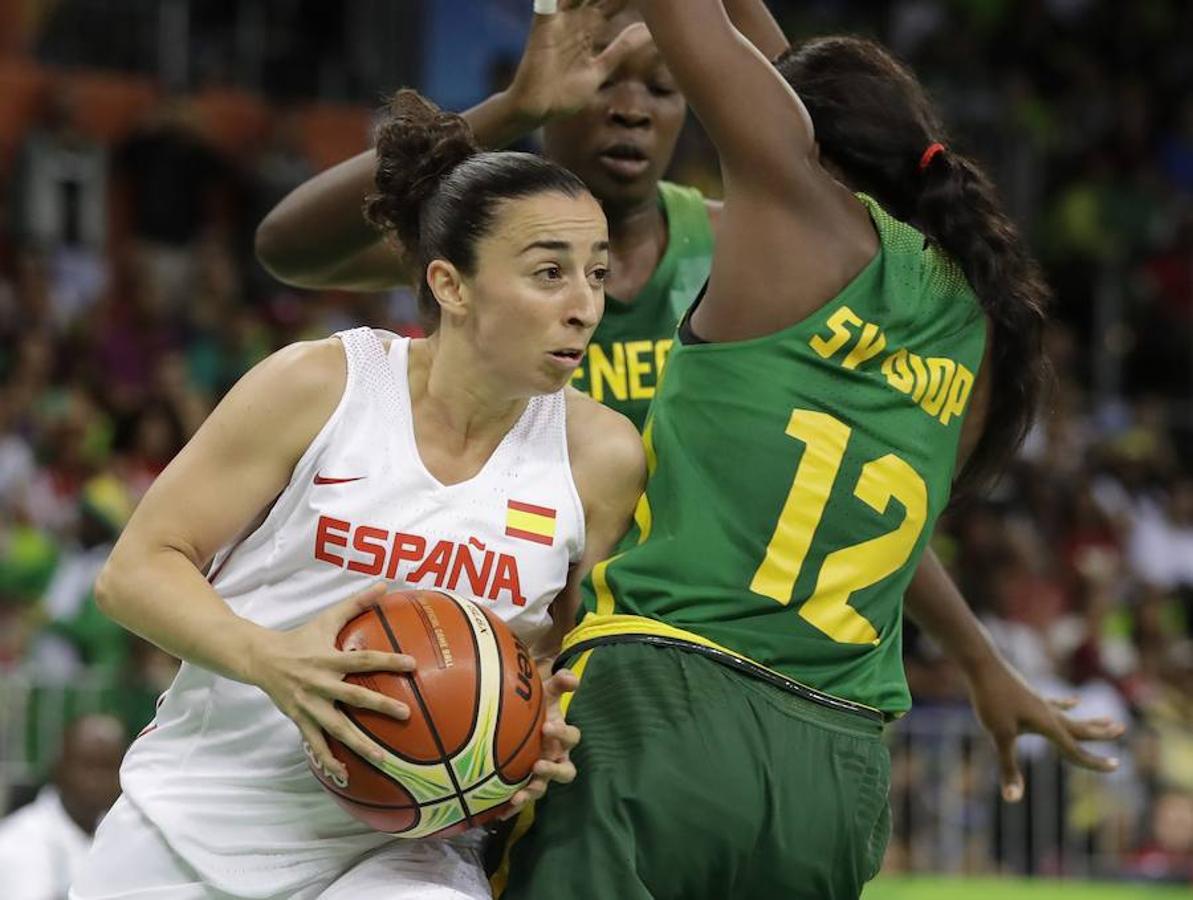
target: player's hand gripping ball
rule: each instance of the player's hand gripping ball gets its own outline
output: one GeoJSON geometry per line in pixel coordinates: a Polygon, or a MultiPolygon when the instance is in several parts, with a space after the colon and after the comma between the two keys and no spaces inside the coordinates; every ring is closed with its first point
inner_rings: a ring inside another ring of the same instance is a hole
{"type": "Polygon", "coordinates": [[[342,627],[336,645],[345,651],[371,649],[414,656],[418,664],[415,672],[401,674],[386,672],[349,674],[347,680],[407,704],[412,714],[404,722],[366,709],[342,706],[345,715],[386,752],[383,762],[369,762],[324,732],[329,747],[348,772],[347,784],[312,766],[313,773],[346,811],[375,829],[408,838],[442,836],[488,822],[510,810],[509,799],[529,781],[542,749],[542,730],[547,708],[542,682],[529,652],[498,617],[468,600],[446,591],[412,591],[392,592],[342,627]]]}

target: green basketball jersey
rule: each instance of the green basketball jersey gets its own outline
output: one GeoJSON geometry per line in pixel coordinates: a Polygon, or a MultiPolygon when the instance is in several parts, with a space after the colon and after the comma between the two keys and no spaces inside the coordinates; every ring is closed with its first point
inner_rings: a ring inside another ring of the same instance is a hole
{"type": "Polygon", "coordinates": [[[641,431],[680,317],[697,296],[709,274],[713,248],[713,237],[704,197],[698,190],[664,182],[659,185],[660,199],[668,226],[668,242],[663,256],[646,285],[630,303],[607,296],[604,315],[592,338],[583,366],[574,374],[573,386],[630,418],[641,431]]]}
{"type": "Polygon", "coordinates": [[[985,345],[985,317],[958,265],[927,244],[923,235],[863,196],[881,240],[878,254],[839,295],[805,320],[779,333],[733,343],[675,344],[645,432],[650,480],[635,516],[636,543],[594,568],[586,616],[565,641],[565,650],[597,640],[668,638],[729,655],[833,696],[897,716],[910,706],[901,659],[902,597],[950,493],[960,433],[985,345]]]}

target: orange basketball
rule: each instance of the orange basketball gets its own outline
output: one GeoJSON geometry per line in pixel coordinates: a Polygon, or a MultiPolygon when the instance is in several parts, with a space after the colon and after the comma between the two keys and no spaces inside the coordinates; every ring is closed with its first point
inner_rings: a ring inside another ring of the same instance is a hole
{"type": "Polygon", "coordinates": [[[355,707],[342,707],[347,717],[389,754],[383,763],[373,765],[328,735],[330,749],[348,770],[347,785],[340,785],[312,766],[321,783],[348,812],[371,827],[403,837],[442,836],[488,822],[508,809],[508,798],[528,781],[541,751],[541,731],[546,711],[543,687],[530,653],[498,617],[475,603],[446,591],[412,590],[392,593],[346,624],[338,636],[338,647],[347,650],[374,649],[411,655],[419,662],[416,672],[405,674],[381,672],[347,676],[348,680],[401,701],[412,710],[405,722],[355,707]]]}

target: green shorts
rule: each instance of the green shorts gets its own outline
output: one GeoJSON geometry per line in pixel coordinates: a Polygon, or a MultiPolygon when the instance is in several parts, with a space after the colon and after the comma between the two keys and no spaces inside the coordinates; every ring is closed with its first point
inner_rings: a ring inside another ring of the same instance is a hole
{"type": "Polygon", "coordinates": [[[566,717],[581,729],[582,741],[572,754],[579,776],[571,785],[552,785],[544,799],[524,813],[507,850],[507,863],[493,881],[501,900],[633,900],[637,898],[854,900],[880,867],[889,833],[888,794],[890,765],[879,722],[812,702],[687,650],[636,643],[599,646],[568,663],[582,675],[566,717]]]}

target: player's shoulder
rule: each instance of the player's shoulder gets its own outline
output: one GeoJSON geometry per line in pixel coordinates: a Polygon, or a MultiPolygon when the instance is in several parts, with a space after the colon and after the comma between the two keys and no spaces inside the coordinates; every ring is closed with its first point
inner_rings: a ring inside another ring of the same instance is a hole
{"type": "Polygon", "coordinates": [[[723,207],[723,201],[707,197],[700,188],[665,180],[659,183],[659,191],[668,205],[678,205],[693,210],[698,210],[702,208],[714,232],[719,224],[723,207]]]}
{"type": "Polygon", "coordinates": [[[258,363],[229,393],[220,405],[240,421],[253,423],[263,439],[267,437],[280,443],[307,440],[327,421],[343,397],[347,383],[347,357],[341,342],[335,338],[294,343],[282,348],[258,363]]]}
{"type": "Polygon", "coordinates": [[[626,445],[641,446],[641,437],[633,424],[627,417],[570,386],[563,390],[567,407],[567,422],[569,441],[580,438],[600,444],[606,444],[610,447],[626,445]]]}
{"type": "Polygon", "coordinates": [[[574,473],[585,481],[591,481],[605,489],[622,485],[634,485],[636,490],[645,478],[646,462],[641,436],[630,419],[569,386],[564,390],[567,407],[567,440],[574,473]]]}
{"type": "Polygon", "coordinates": [[[255,367],[254,373],[257,379],[277,391],[280,399],[288,399],[298,402],[309,402],[325,396],[338,396],[343,392],[347,379],[347,357],[343,344],[338,338],[330,337],[325,339],[297,342],[284,347],[267,357],[255,367]]]}

